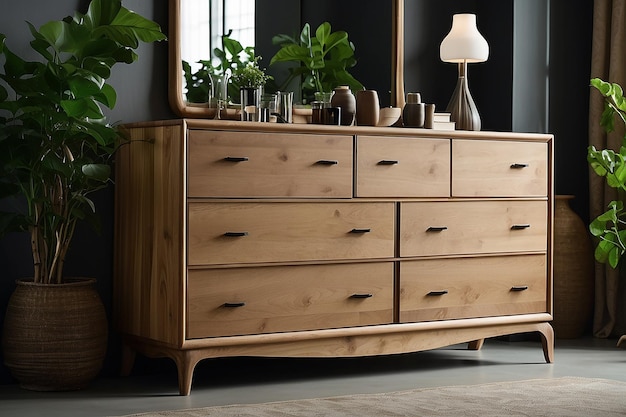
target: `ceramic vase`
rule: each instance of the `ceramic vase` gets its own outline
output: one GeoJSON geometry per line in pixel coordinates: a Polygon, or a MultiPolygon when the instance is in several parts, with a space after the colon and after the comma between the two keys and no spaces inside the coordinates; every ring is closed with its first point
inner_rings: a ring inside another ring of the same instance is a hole
{"type": "Polygon", "coordinates": [[[350,86],[341,86],[334,89],[334,93],[331,99],[331,106],[341,108],[341,125],[348,126],[352,125],[355,119],[356,111],[356,99],[349,87],[350,86]]]}
{"type": "Polygon", "coordinates": [[[424,128],[431,129],[434,127],[435,104],[426,104],[425,107],[425,115],[424,128]]]}
{"type": "Polygon", "coordinates": [[[420,93],[408,93],[405,106],[404,106],[402,115],[403,119],[403,125],[406,127],[411,127],[420,128],[424,126],[425,118],[425,104],[421,102],[421,97],[420,93]]]}
{"type": "Polygon", "coordinates": [[[379,120],[380,114],[379,96],[375,90],[361,90],[356,93],[356,124],[360,126],[376,126],[379,120]]]}

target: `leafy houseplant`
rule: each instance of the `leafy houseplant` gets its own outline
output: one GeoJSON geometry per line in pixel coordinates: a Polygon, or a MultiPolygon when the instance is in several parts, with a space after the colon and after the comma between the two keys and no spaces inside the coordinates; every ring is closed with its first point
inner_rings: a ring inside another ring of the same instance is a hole
{"type": "Polygon", "coordinates": [[[4,71],[0,76],[7,86],[0,85],[0,109],[6,112],[0,116],[0,198],[18,195],[25,199],[25,211],[18,204],[13,212],[0,212],[0,235],[10,231],[26,231],[30,232],[34,267],[34,281],[40,283],[62,283],[64,260],[78,220],[93,218],[95,207],[88,195],[110,183],[110,162],[120,138],[117,129],[107,123],[100,106],[114,108],[117,92],[105,81],[110,77],[112,68],[117,63],[132,63],[138,58],[134,51],[141,41],[150,42],[166,39],[158,25],[121,6],[120,0],[93,0],[86,14],[77,13],[72,17],[46,23],[38,30],[29,24],[34,39],[29,45],[42,57],[42,62],[29,62],[12,53],[5,43],[5,36],[0,34],[0,52],[5,58],[4,71]]]}
{"type": "Polygon", "coordinates": [[[306,23],[301,31],[299,39],[283,34],[279,34],[272,39],[272,43],[281,47],[271,60],[270,65],[279,62],[298,62],[300,66],[290,69],[290,75],[283,85],[287,85],[294,77],[303,77],[302,82],[303,96],[309,98],[316,92],[331,92],[336,87],[343,85],[349,86],[353,92],[365,89],[363,85],[351,75],[348,69],[356,65],[354,54],[355,48],[353,43],[348,40],[348,34],[344,31],[332,32],[330,23],[324,22],[316,30],[312,37],[310,25],[306,23]]]}
{"type": "Polygon", "coordinates": [[[78,220],[96,220],[94,203],[89,194],[109,185],[112,156],[122,140],[116,128],[107,123],[101,107],[114,108],[117,92],[106,82],[115,63],[134,63],[139,42],[151,42],[166,39],[157,24],[121,6],[120,0],[92,0],[86,13],[47,23],[38,29],[28,24],[34,39],[29,43],[41,61],[27,61],[12,52],[5,44],[6,37],[0,33],[0,54],[4,59],[0,85],[0,198],[15,203],[14,209],[0,213],[0,236],[8,232],[21,231],[30,233],[34,271],[33,281],[19,280],[7,306],[2,342],[5,363],[23,387],[38,390],[64,390],[81,388],[99,373],[106,350],[107,328],[105,311],[91,280],[65,278],[63,274],[64,261],[78,220]]]}
{"type": "MultiPolygon", "coordinates": [[[[595,257],[599,262],[607,263],[615,269],[626,250],[626,214],[624,210],[624,198],[626,190],[626,134],[618,152],[610,149],[596,149],[593,145],[588,148],[588,162],[596,174],[605,178],[608,186],[618,189],[618,200],[611,201],[608,206],[608,210],[592,220],[589,227],[592,234],[599,238],[595,251],[595,257]]],[[[626,103],[621,86],[615,83],[606,82],[595,77],[590,84],[604,96],[604,110],[601,117],[600,123],[607,133],[615,130],[614,122],[617,117],[626,127],[626,103]]]]}

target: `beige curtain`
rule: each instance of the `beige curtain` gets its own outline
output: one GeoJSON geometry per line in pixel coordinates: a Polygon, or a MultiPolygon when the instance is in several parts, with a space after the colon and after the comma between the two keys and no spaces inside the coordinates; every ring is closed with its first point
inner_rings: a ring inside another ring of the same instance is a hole
{"type": "MultiPolygon", "coordinates": [[[[615,82],[626,88],[626,0],[595,0],[594,5],[591,78],[598,77],[606,81],[615,82]]],[[[622,273],[607,266],[596,263],[595,276],[595,310],[593,332],[596,337],[609,337],[626,333],[626,318],[623,304],[626,304],[626,259],[621,261],[622,273]]],[[[592,88],[590,95],[589,143],[597,148],[610,148],[618,150],[621,144],[624,133],[622,124],[615,123],[618,131],[607,135],[599,123],[604,104],[601,95],[592,88]]],[[[608,203],[616,198],[616,191],[606,186],[604,180],[590,171],[590,214],[592,219],[604,211],[608,203]]]]}

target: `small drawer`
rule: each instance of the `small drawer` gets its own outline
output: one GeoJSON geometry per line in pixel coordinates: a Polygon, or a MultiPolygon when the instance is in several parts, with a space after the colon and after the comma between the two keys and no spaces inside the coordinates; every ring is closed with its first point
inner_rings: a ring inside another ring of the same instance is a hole
{"type": "Polygon", "coordinates": [[[377,137],[357,136],[356,188],[355,193],[357,197],[448,197],[450,193],[450,139],[444,139],[377,137]]]}
{"type": "Polygon", "coordinates": [[[460,254],[475,254],[547,250],[547,201],[450,201],[446,202],[400,202],[400,257],[460,254]]]}
{"type": "Polygon", "coordinates": [[[545,255],[525,255],[521,256],[507,256],[409,261],[400,264],[400,322],[415,322],[480,317],[548,312],[547,293],[547,268],[545,255]]]}
{"type": "Polygon", "coordinates": [[[308,135],[247,132],[235,132],[192,130],[189,133],[188,156],[188,196],[193,197],[321,197],[352,198],[353,142],[352,136],[322,135],[308,135]]]}
{"type": "Polygon", "coordinates": [[[291,266],[202,270],[190,270],[188,282],[188,319],[187,338],[198,338],[321,329],[392,323],[393,317],[393,262],[382,263],[291,266]]]}
{"type": "Polygon", "coordinates": [[[306,203],[286,202],[256,203],[252,202],[222,203],[195,202],[188,205],[188,259],[190,265],[207,265],[239,263],[382,258],[394,257],[395,211],[393,202],[352,203],[330,203],[312,202],[306,203]]]}
{"type": "Polygon", "coordinates": [[[548,145],[544,143],[454,139],[452,143],[452,197],[544,197],[548,195],[548,145]]]}

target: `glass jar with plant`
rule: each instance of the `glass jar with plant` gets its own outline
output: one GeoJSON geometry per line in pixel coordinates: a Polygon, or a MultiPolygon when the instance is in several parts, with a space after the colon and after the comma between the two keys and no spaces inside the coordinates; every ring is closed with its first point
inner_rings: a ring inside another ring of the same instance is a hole
{"type": "Polygon", "coordinates": [[[265,85],[268,80],[273,78],[267,74],[259,67],[258,63],[262,56],[258,56],[244,66],[235,69],[232,76],[232,81],[233,85],[238,86],[240,94],[241,114],[241,120],[248,121],[257,120],[257,110],[259,106],[259,101],[265,85]]]}

